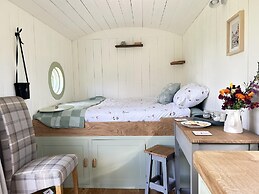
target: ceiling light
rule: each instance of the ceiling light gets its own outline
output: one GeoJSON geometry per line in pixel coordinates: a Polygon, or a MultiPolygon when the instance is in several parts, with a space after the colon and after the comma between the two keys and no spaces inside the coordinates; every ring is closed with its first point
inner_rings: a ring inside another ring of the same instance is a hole
{"type": "Polygon", "coordinates": [[[221,4],[224,5],[227,3],[227,0],[221,0],[221,4]]]}
{"type": "Polygon", "coordinates": [[[210,7],[213,8],[217,7],[219,5],[219,1],[222,5],[225,5],[227,2],[227,0],[211,0],[209,4],[210,7]]]}
{"type": "Polygon", "coordinates": [[[219,0],[211,0],[209,4],[210,7],[213,8],[217,7],[219,4],[219,0]]]}

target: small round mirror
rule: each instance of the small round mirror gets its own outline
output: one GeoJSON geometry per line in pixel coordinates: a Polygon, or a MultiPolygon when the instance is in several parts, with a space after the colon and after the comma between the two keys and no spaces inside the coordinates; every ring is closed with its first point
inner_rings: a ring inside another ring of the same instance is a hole
{"type": "Polygon", "coordinates": [[[59,99],[63,96],[65,87],[65,79],[63,70],[61,66],[58,62],[53,62],[50,67],[49,70],[48,76],[48,80],[50,91],[53,97],[58,100],[59,99]]]}

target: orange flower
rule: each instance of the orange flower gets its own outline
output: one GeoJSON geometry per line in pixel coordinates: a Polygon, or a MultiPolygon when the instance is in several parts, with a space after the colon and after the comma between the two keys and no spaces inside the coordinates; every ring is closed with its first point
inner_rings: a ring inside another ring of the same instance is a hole
{"type": "Polygon", "coordinates": [[[253,97],[254,96],[254,92],[250,92],[248,95],[249,97],[253,97]]]}
{"type": "Polygon", "coordinates": [[[228,89],[223,89],[219,91],[221,95],[228,94],[230,93],[230,90],[228,89]]]}
{"type": "Polygon", "coordinates": [[[241,100],[243,100],[247,97],[246,96],[240,93],[238,93],[234,96],[237,98],[241,100]]]}

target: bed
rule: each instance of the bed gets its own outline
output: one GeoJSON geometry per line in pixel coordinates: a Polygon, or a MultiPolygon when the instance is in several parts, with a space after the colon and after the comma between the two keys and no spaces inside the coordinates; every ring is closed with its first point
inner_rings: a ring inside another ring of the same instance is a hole
{"type": "MultiPolygon", "coordinates": [[[[88,99],[86,102],[76,102],[79,107],[86,103],[87,108],[80,112],[73,113],[71,109],[69,113],[64,112],[64,119],[73,118],[72,115],[80,115],[80,120],[84,123],[80,125],[80,128],[70,127],[58,127],[58,129],[54,129],[43,124],[35,119],[33,120],[36,136],[116,136],[170,136],[174,135],[174,117],[189,117],[195,114],[202,114],[202,110],[195,108],[189,108],[201,104],[206,99],[209,93],[209,89],[207,87],[197,84],[192,83],[185,86],[180,89],[180,84],[176,83],[171,83],[164,88],[158,98],[153,98],[115,99],[106,99],[103,97],[96,97],[88,99]]],[[[58,123],[63,116],[58,116],[56,120],[58,123]]],[[[53,119],[53,115],[49,115],[48,120],[53,119]]],[[[56,123],[51,120],[49,123],[56,123]]],[[[71,103],[66,104],[71,106],[71,103]]]]}
{"type": "Polygon", "coordinates": [[[109,98],[96,105],[86,109],[84,116],[85,120],[83,128],[52,128],[45,125],[41,122],[35,119],[33,120],[36,136],[61,136],[59,135],[68,136],[164,136],[173,135],[173,117],[179,117],[190,116],[191,110],[188,108],[179,108],[176,104],[172,102],[165,105],[158,103],[156,98],[146,98],[114,99],[109,98]]]}

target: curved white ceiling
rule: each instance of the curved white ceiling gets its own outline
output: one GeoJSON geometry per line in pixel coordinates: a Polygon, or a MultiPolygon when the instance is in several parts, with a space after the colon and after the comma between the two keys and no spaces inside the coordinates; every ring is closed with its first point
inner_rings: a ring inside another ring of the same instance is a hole
{"type": "Polygon", "coordinates": [[[209,2],[209,0],[8,0],[10,1],[28,12],[55,30],[72,40],[91,33],[103,30],[124,27],[143,27],[154,28],[169,31],[178,34],[183,34],[186,30],[209,2]]]}

